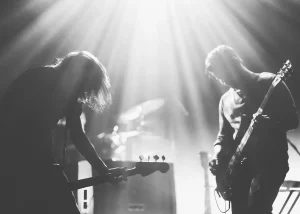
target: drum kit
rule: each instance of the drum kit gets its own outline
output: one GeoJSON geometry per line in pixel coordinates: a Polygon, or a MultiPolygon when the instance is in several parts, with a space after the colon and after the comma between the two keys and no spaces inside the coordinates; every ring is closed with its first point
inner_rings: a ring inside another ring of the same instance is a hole
{"type": "MultiPolygon", "coordinates": [[[[111,133],[102,133],[95,136],[89,136],[90,141],[91,141],[100,157],[104,160],[123,161],[138,161],[139,154],[147,156],[154,154],[159,155],[167,155],[169,161],[171,160],[170,156],[172,156],[175,145],[175,140],[169,135],[172,128],[170,128],[174,121],[170,121],[170,111],[171,111],[177,108],[176,112],[186,116],[189,114],[178,100],[157,98],[157,99],[148,100],[137,105],[120,114],[115,120],[116,124],[111,133]]],[[[74,145],[68,145],[66,149],[69,155],[74,153],[75,149],[74,145]]],[[[74,155],[72,156],[76,157],[79,155],[74,155]]]]}
{"type": "Polygon", "coordinates": [[[113,129],[112,133],[102,133],[97,136],[99,144],[95,146],[95,147],[102,159],[123,160],[121,161],[131,159],[128,154],[130,152],[131,148],[129,140],[135,137],[154,137],[152,136],[161,137],[150,127],[153,127],[154,119],[157,115],[159,111],[165,104],[165,100],[161,98],[149,100],[139,104],[135,106],[120,114],[117,120],[117,125],[113,129]],[[99,149],[96,148],[99,147],[99,149]]]}

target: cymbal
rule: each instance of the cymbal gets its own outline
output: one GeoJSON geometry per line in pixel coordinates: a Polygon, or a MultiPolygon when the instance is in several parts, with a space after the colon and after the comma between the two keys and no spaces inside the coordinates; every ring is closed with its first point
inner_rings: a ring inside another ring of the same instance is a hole
{"type": "Polygon", "coordinates": [[[126,131],[128,132],[124,132],[110,133],[102,133],[98,135],[97,136],[98,139],[106,137],[106,138],[110,138],[110,139],[122,137],[123,138],[128,138],[138,136],[143,134],[147,132],[139,131],[126,131]]]}
{"type": "Polygon", "coordinates": [[[126,123],[130,121],[134,120],[142,116],[144,116],[156,111],[160,108],[165,104],[165,100],[161,98],[157,99],[155,99],[146,101],[132,108],[121,114],[119,118],[119,122],[124,123],[124,122],[126,123]]]}
{"type": "Polygon", "coordinates": [[[107,134],[106,136],[116,144],[114,145],[118,145],[118,146],[127,142],[128,139],[131,138],[141,136],[152,136],[153,134],[152,132],[136,131],[129,131],[127,132],[120,132],[113,134],[107,134]]]}
{"type": "Polygon", "coordinates": [[[136,106],[132,108],[121,114],[118,120],[118,122],[122,123],[126,123],[130,121],[132,121],[138,118],[142,115],[142,108],[139,104],[138,106],[136,106]]]}

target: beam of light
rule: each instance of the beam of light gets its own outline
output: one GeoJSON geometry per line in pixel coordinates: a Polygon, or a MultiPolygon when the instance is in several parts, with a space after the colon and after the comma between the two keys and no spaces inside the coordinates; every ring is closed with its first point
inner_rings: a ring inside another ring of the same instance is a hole
{"type": "Polygon", "coordinates": [[[25,60],[29,60],[38,52],[43,48],[43,45],[47,44],[53,37],[56,34],[73,18],[81,7],[80,4],[70,4],[73,2],[64,0],[65,1],[60,1],[56,4],[55,4],[44,13],[35,21],[20,34],[15,42],[8,48],[9,50],[3,60],[12,55],[16,56],[15,55],[17,51],[24,48],[28,50],[28,54],[25,55],[25,60]],[[61,16],[61,14],[67,13],[68,11],[68,16],[61,16]],[[60,17],[58,21],[58,16],[60,17]]]}

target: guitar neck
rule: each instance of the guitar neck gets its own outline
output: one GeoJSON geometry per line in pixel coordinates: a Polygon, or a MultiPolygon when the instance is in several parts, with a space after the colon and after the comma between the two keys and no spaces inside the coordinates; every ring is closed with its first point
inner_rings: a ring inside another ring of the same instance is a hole
{"type": "MultiPolygon", "coordinates": [[[[255,123],[254,123],[253,119],[252,119],[250,124],[241,141],[232,157],[228,166],[228,173],[231,174],[236,165],[237,164],[239,163],[242,156],[242,151],[243,153],[244,148],[248,141],[251,136],[252,132],[253,132],[255,123]]],[[[261,114],[262,114],[266,106],[268,101],[276,86],[281,81],[277,81],[276,83],[273,82],[269,88],[261,104],[256,113],[261,114]]]]}
{"type": "MultiPolygon", "coordinates": [[[[110,178],[110,175],[104,175],[100,176],[97,176],[89,178],[87,178],[72,182],[69,182],[69,189],[73,191],[74,190],[75,190],[95,185],[109,182],[110,178]]],[[[137,168],[131,168],[133,169],[128,169],[125,171],[125,175],[128,177],[132,176],[137,174],[136,169],[137,168]]]]}
{"type": "Polygon", "coordinates": [[[257,112],[258,113],[263,113],[264,110],[266,105],[269,100],[269,99],[275,88],[281,81],[281,80],[275,83],[272,83],[268,90],[268,91],[265,96],[257,112]]]}
{"type": "MultiPolygon", "coordinates": [[[[166,173],[170,168],[169,164],[164,162],[137,162],[134,168],[128,169],[123,173],[125,177],[128,177],[139,174],[144,177],[149,175],[157,171],[159,171],[162,173],[166,173]]],[[[69,188],[70,190],[74,190],[82,188],[89,186],[92,186],[111,181],[112,175],[108,174],[107,175],[97,176],[79,180],[73,182],[69,182],[69,188]]]]}

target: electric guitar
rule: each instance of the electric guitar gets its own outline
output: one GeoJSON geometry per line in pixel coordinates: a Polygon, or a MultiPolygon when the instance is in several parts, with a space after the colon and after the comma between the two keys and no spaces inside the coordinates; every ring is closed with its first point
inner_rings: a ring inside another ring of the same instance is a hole
{"type": "MultiPolygon", "coordinates": [[[[216,172],[216,183],[217,185],[216,190],[219,195],[221,195],[224,200],[231,201],[232,197],[232,179],[237,165],[240,164],[243,158],[243,150],[249,139],[256,125],[255,119],[252,119],[248,128],[245,133],[241,139],[239,144],[232,157],[227,159],[222,160],[221,164],[218,168],[216,172]]],[[[256,113],[258,114],[262,114],[269,99],[276,86],[283,80],[286,80],[292,73],[292,65],[288,59],[280,70],[276,75],[263,100],[261,104],[256,113]]]]}
{"type": "MultiPolygon", "coordinates": [[[[128,169],[123,174],[127,177],[139,174],[144,177],[149,175],[157,171],[159,171],[162,173],[166,173],[169,169],[170,168],[168,163],[164,162],[144,162],[140,161],[142,162],[137,162],[134,168],[128,169]]],[[[69,189],[73,191],[74,190],[80,189],[85,187],[99,185],[97,184],[108,183],[111,179],[111,175],[107,174],[109,175],[104,175],[83,179],[76,181],[69,182],[69,189]]],[[[157,161],[158,157],[158,156],[154,156],[154,157],[157,161]]],[[[164,156],[162,158],[164,161],[164,156]]]]}

